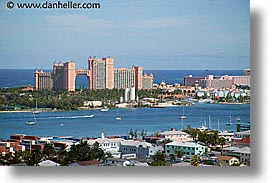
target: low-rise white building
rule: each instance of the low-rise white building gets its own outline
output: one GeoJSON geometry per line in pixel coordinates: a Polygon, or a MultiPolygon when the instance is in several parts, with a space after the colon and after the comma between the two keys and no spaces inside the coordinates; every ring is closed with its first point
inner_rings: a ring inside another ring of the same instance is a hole
{"type": "Polygon", "coordinates": [[[83,106],[86,107],[98,107],[102,106],[103,102],[102,104],[102,101],[84,101],[83,106]]]}
{"type": "Polygon", "coordinates": [[[95,142],[99,143],[99,147],[105,152],[108,152],[112,154],[112,157],[116,158],[120,158],[121,154],[119,151],[120,144],[125,140],[121,138],[106,138],[104,135],[104,133],[102,133],[100,138],[89,140],[87,140],[87,141],[90,146],[94,145],[95,142]]]}
{"type": "Polygon", "coordinates": [[[167,131],[161,132],[159,133],[160,137],[165,139],[169,139],[173,141],[178,141],[182,142],[193,141],[193,140],[192,136],[185,132],[173,130],[171,131],[167,131]]]}

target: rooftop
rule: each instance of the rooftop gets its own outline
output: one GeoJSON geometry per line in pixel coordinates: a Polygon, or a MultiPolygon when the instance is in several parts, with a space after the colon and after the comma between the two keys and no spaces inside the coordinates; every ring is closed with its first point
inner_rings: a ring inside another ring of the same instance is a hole
{"type": "Polygon", "coordinates": [[[192,147],[205,147],[197,143],[191,142],[186,142],[174,141],[166,144],[167,145],[173,145],[177,146],[192,147]]]}
{"type": "Polygon", "coordinates": [[[158,133],[161,135],[190,135],[188,133],[184,132],[178,130],[178,131],[173,130],[171,131],[165,131],[158,133]]]}

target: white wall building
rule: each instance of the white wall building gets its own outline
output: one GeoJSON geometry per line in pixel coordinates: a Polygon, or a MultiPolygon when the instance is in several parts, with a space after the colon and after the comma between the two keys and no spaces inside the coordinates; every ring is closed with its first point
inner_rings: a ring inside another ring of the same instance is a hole
{"type": "Polygon", "coordinates": [[[159,134],[161,138],[169,139],[173,141],[178,141],[182,142],[193,141],[193,138],[188,133],[180,131],[172,130],[173,131],[168,131],[160,132],[159,134]]]}
{"type": "Polygon", "coordinates": [[[90,146],[91,146],[96,142],[100,143],[99,144],[99,147],[105,152],[110,152],[114,158],[120,158],[121,154],[119,151],[120,144],[125,140],[121,138],[105,138],[104,133],[102,133],[101,136],[101,138],[93,139],[94,140],[89,140],[87,141],[90,146]]]}

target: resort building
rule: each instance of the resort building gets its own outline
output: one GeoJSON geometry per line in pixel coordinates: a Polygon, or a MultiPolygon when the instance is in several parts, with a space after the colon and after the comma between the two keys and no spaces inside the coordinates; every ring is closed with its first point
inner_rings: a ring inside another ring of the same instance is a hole
{"type": "Polygon", "coordinates": [[[188,156],[190,157],[196,155],[201,155],[205,153],[206,153],[206,147],[201,145],[197,143],[191,142],[186,142],[172,141],[174,142],[167,143],[165,146],[165,154],[169,156],[170,154],[176,155],[178,151],[182,152],[184,156],[188,156]]]}
{"type": "Polygon", "coordinates": [[[52,90],[53,86],[52,75],[52,73],[48,72],[43,72],[42,68],[39,72],[37,69],[36,69],[34,73],[34,81],[36,90],[40,90],[38,91],[45,90],[52,90]]]}
{"type": "Polygon", "coordinates": [[[133,64],[132,68],[134,69],[135,73],[135,83],[134,87],[138,89],[138,90],[142,89],[142,85],[143,87],[142,83],[143,79],[142,81],[142,67],[138,66],[134,66],[133,64]]]}
{"type": "Polygon", "coordinates": [[[132,68],[115,68],[114,71],[114,88],[119,89],[123,89],[133,87],[135,84],[135,70],[132,66],[132,68]]]}
{"type": "Polygon", "coordinates": [[[114,87],[114,71],[113,67],[114,61],[113,63],[113,58],[108,57],[108,58],[97,59],[94,57],[89,57],[88,62],[88,67],[91,72],[92,72],[91,87],[90,89],[94,90],[95,89],[113,89],[114,87]]]}
{"type": "Polygon", "coordinates": [[[151,72],[150,75],[147,75],[145,72],[144,75],[142,77],[142,89],[147,89],[148,90],[152,89],[153,85],[153,75],[151,72]]]}
{"type": "Polygon", "coordinates": [[[54,62],[53,67],[53,72],[43,72],[42,70],[38,71],[37,68],[34,73],[34,80],[35,90],[60,90],[75,91],[75,85],[76,77],[80,75],[86,76],[88,81],[88,90],[107,89],[123,89],[127,88],[134,87],[139,90],[143,88],[142,82],[145,81],[146,85],[145,84],[146,89],[152,88],[153,79],[153,75],[147,76],[143,80],[142,72],[142,67],[133,65],[132,68],[114,68],[114,62],[113,58],[108,57],[106,58],[98,59],[94,56],[88,58],[88,69],[75,69],[75,62],[70,62],[60,63],[54,62]]]}
{"type": "Polygon", "coordinates": [[[229,75],[219,76],[209,75],[205,77],[201,76],[198,76],[194,77],[191,75],[185,76],[184,79],[184,85],[189,86],[194,86],[198,85],[202,87],[203,88],[216,88],[214,89],[223,88],[231,88],[233,84],[234,85],[241,85],[250,86],[250,70],[243,71],[244,75],[242,76],[227,76],[229,75]]]}

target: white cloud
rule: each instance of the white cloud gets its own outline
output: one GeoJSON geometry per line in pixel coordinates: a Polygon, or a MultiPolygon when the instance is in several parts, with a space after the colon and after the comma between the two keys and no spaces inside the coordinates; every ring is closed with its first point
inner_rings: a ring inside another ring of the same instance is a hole
{"type": "Polygon", "coordinates": [[[81,15],[73,14],[72,15],[68,15],[52,16],[48,16],[47,15],[46,20],[53,25],[63,29],[69,29],[73,31],[77,31],[82,32],[80,31],[85,31],[93,29],[99,29],[106,28],[109,24],[108,22],[100,19],[93,19],[89,17],[81,15]]]}

